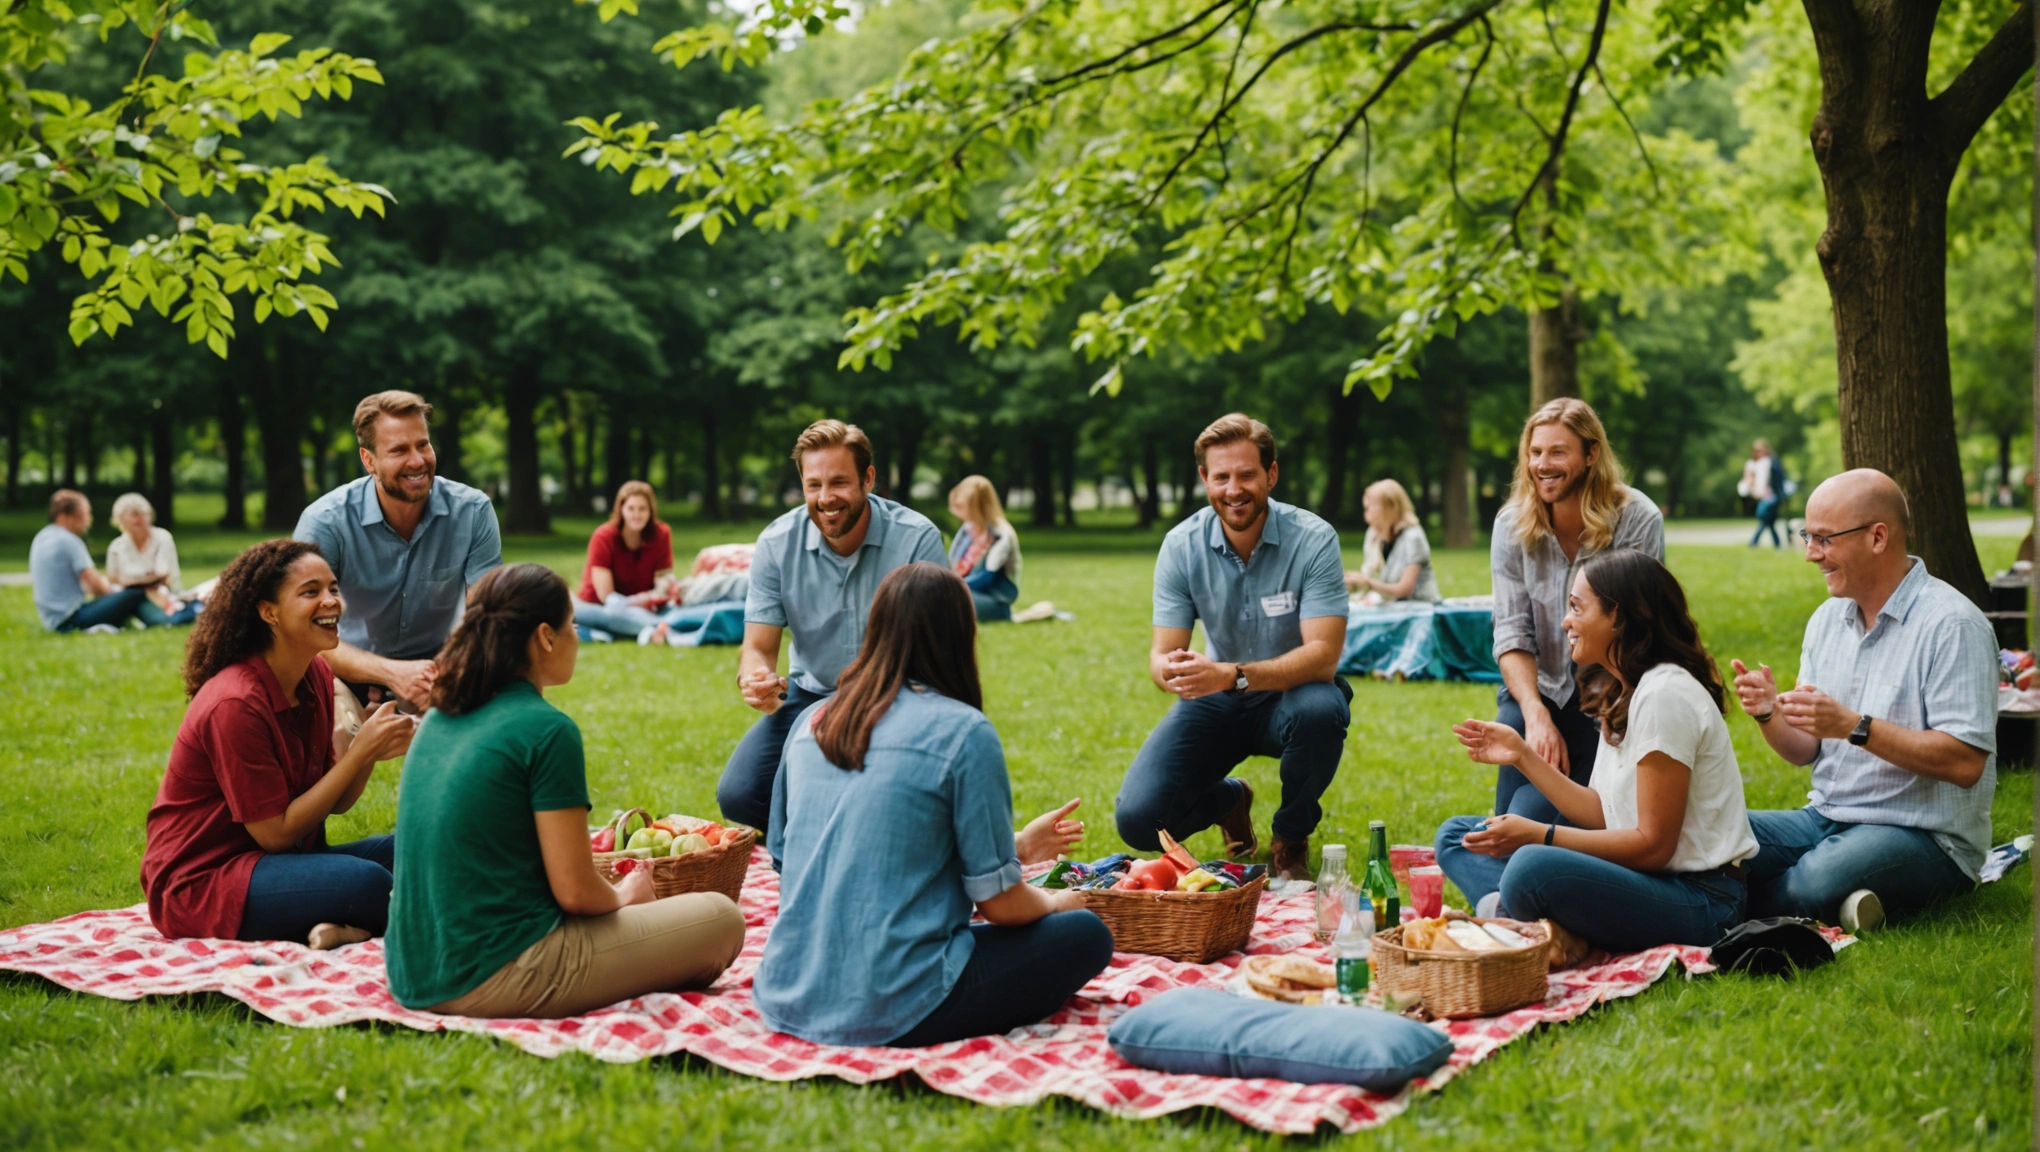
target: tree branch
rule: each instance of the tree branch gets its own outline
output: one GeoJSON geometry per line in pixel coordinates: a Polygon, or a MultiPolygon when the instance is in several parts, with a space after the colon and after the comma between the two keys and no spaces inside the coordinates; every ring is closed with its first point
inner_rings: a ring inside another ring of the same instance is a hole
{"type": "Polygon", "coordinates": [[[1652,179],[1654,194],[1661,198],[1663,192],[1658,170],[1641,133],[1612,88],[1597,60],[1594,65],[1594,72],[1604,91],[1635,140],[1640,154],[1652,179]]]}
{"type": "Polygon", "coordinates": [[[1938,139],[1952,171],[1978,131],[2021,80],[2034,61],[2034,14],[2031,0],[2026,0],[1999,28],[1963,70],[1939,95],[1929,102],[1939,128],[1938,139]]]}
{"type": "Polygon", "coordinates": [[[1455,110],[1451,125],[1448,153],[1448,180],[1455,199],[1462,204],[1466,203],[1457,183],[1457,154],[1462,118],[1470,99],[1471,92],[1478,76],[1486,64],[1494,48],[1495,38],[1492,25],[1484,13],[1480,21],[1487,35],[1481,54],[1470,73],[1455,110]]]}
{"type": "Polygon", "coordinates": [[[1514,225],[1548,171],[1556,177],[1556,169],[1562,154],[1588,71],[1596,66],[1608,22],[1611,0],[1600,0],[1586,56],[1571,85],[1559,124],[1551,139],[1544,159],[1510,214],[1510,231],[1514,233],[1514,225]]]}

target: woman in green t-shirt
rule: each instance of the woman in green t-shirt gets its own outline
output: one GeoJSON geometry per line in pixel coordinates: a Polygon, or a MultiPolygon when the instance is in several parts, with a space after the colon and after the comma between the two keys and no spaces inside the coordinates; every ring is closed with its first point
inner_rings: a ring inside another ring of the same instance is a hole
{"type": "Polygon", "coordinates": [[[736,904],[718,892],[655,899],[648,871],[635,871],[611,885],[596,871],[586,829],[587,785],[578,725],[542,699],[543,689],[569,682],[579,649],[565,582],[543,565],[517,564],[489,571],[471,590],[464,618],[437,658],[431,708],[412,743],[399,793],[397,857],[385,956],[392,992],[405,1006],[470,1017],[568,1017],[650,992],[705,987],[724,971],[742,948],[744,923],[736,904]]]}

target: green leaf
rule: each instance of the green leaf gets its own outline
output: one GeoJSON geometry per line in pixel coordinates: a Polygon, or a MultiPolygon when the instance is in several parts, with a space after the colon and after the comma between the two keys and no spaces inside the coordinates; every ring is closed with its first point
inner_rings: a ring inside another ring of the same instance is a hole
{"type": "Polygon", "coordinates": [[[287,34],[275,33],[261,33],[252,38],[249,49],[250,54],[257,57],[267,56],[289,42],[293,38],[287,34]]]}

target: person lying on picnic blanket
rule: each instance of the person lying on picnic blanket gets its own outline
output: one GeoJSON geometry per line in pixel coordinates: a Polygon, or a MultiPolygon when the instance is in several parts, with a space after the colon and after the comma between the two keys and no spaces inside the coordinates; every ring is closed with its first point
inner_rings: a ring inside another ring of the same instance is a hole
{"type": "Polygon", "coordinates": [[[1709,946],[1745,918],[1744,864],[1757,853],[1724,712],[1724,686],[1692,620],[1682,588],[1661,562],[1643,552],[1625,549],[1600,553],[1579,567],[1562,621],[1580,677],[1583,706],[1602,726],[1591,779],[1583,786],[1548,763],[1511,726],[1469,719],[1453,729],[1474,761],[1516,767],[1556,808],[1560,818],[1544,823],[1515,814],[1454,817],[1440,828],[1436,841],[1439,864],[1483,915],[1549,920],[1589,944],[1619,953],[1670,943],[1709,946]]]}
{"type": "Polygon", "coordinates": [[[325,840],[324,820],[350,809],[364,790],[376,763],[404,755],[416,722],[387,701],[351,737],[334,726],[333,673],[322,654],[337,647],[343,606],[336,577],[313,543],[274,539],[252,546],[226,567],[190,637],[183,673],[190,701],[149,816],[141,877],[153,924],[166,936],[298,941],[321,949],[364,940],[384,930],[392,885],[393,837],[384,834],[330,847],[325,840]]]}
{"type": "Polygon", "coordinates": [[[1011,792],[999,737],[984,714],[975,651],[975,607],[964,581],[942,565],[918,561],[892,571],[877,587],[863,644],[829,701],[812,709],[790,739],[776,782],[767,845],[780,866],[780,908],[755,979],[754,1001],[771,1027],[821,1044],[919,1046],[1010,1031],[1050,1015],[1112,960],[1113,935],[1076,890],[1047,891],[1021,882],[1023,864],[1048,861],[1083,836],[1082,823],[1067,818],[1076,801],[1036,819],[1016,837],[1011,824],[1011,792]],[[988,923],[971,924],[974,908],[988,923]]]}
{"type": "Polygon", "coordinates": [[[653,992],[706,987],[734,961],[742,948],[744,924],[736,903],[716,891],[655,898],[649,869],[634,870],[611,884],[595,868],[586,823],[589,802],[579,726],[544,700],[542,692],[571,680],[579,648],[568,587],[544,565],[521,563],[490,571],[477,582],[460,625],[439,654],[432,701],[409,756],[398,798],[398,862],[385,959],[392,993],[404,1006],[469,1017],[562,1018],[653,992]]]}

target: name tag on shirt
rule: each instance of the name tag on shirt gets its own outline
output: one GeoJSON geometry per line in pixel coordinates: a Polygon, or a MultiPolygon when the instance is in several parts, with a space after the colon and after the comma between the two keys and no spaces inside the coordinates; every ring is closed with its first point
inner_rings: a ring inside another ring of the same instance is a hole
{"type": "Polygon", "coordinates": [[[1297,611],[1297,594],[1292,591],[1284,591],[1279,593],[1261,598],[1261,605],[1266,616],[1276,617],[1297,611]]]}

